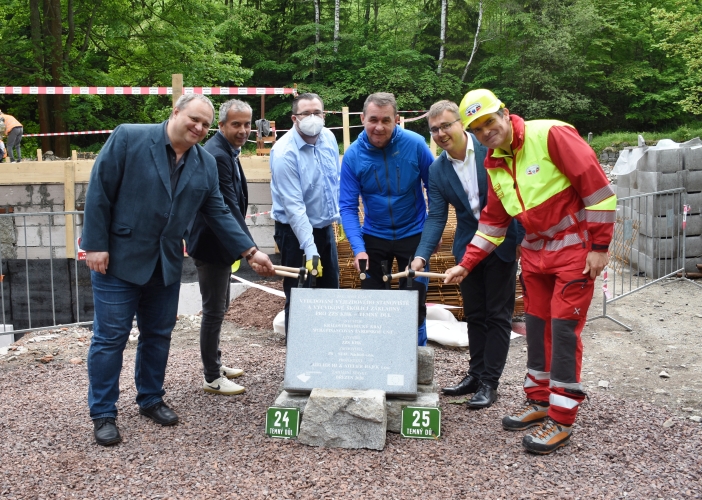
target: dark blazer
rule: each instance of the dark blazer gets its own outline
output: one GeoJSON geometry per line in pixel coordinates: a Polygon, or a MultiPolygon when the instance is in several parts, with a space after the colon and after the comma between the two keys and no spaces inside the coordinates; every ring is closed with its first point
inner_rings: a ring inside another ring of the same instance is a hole
{"type": "MultiPolygon", "coordinates": [[[[430,202],[429,212],[415,256],[424,258],[428,262],[432,252],[441,238],[448,216],[448,204],[453,205],[456,212],[457,224],[452,251],[458,265],[478,228],[479,221],[473,215],[468,197],[464,190],[459,178],[445,151],[430,165],[428,195],[430,202]]],[[[503,262],[513,262],[516,257],[516,246],[523,239],[524,229],[513,219],[504,241],[494,252],[503,262]]],[[[488,149],[478,142],[474,136],[470,134],[473,141],[481,210],[487,205],[488,176],[483,164],[488,149]]]]}
{"type": "Polygon", "coordinates": [[[220,192],[215,159],[200,146],[195,144],[189,151],[175,191],[171,193],[170,172],[165,143],[164,123],[156,125],[122,125],[116,128],[99,154],[92,170],[86,198],[84,222],[81,247],[85,250],[110,252],[108,274],[137,285],[144,285],[153,274],[157,261],[161,261],[164,284],[169,285],[180,280],[183,257],[183,239],[187,239],[187,226],[199,209],[233,256],[255,246],[233,217],[220,192]]]}
{"type": "MultiPolygon", "coordinates": [[[[229,142],[221,133],[217,132],[204,144],[204,149],[215,158],[218,171],[220,190],[227,205],[243,231],[253,240],[245,221],[245,217],[248,205],[248,193],[246,180],[243,170],[233,159],[229,142]]],[[[205,215],[198,211],[191,227],[189,238],[187,242],[187,251],[190,256],[211,264],[228,265],[241,258],[240,254],[231,254],[206,221],[205,215]]]]}

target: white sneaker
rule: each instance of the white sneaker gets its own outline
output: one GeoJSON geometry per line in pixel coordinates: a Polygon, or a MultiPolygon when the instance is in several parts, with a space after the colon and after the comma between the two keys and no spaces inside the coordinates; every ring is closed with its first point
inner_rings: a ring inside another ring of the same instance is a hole
{"type": "Polygon", "coordinates": [[[243,369],[225,367],[227,366],[221,364],[220,372],[221,376],[230,379],[236,378],[242,376],[244,373],[243,369]]]}
{"type": "Polygon", "coordinates": [[[236,395],[245,392],[245,387],[239,385],[229,380],[224,376],[208,383],[205,379],[203,386],[204,391],[209,393],[225,395],[236,395]]]}

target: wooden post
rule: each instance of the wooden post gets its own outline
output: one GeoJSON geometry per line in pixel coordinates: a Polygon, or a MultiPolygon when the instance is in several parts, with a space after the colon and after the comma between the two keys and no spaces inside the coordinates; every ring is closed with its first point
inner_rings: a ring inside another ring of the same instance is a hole
{"type": "Polygon", "coordinates": [[[343,138],[343,149],[344,153],[347,151],[350,145],[350,126],[349,107],[342,107],[342,116],[343,138]]]}
{"type": "Polygon", "coordinates": [[[405,127],[405,119],[402,115],[400,118],[400,127],[404,129],[405,127]]]}
{"type": "Polygon", "coordinates": [[[172,74],[172,103],[174,107],[178,99],[182,96],[183,92],[183,74],[172,74]]]}
{"type": "Polygon", "coordinates": [[[261,97],[261,119],[264,119],[265,117],[265,95],[262,94],[261,97]]]}
{"type": "Polygon", "coordinates": [[[43,161],[43,154],[42,149],[37,149],[37,161],[43,161]]]}
{"type": "MultiPolygon", "coordinates": [[[[72,160],[65,162],[64,177],[64,211],[69,212],[75,210],[75,174],[77,158],[77,153],[74,149],[72,152],[72,160]]],[[[65,219],[66,249],[66,258],[71,259],[76,259],[74,222],[74,216],[66,214],[65,219]]]]}

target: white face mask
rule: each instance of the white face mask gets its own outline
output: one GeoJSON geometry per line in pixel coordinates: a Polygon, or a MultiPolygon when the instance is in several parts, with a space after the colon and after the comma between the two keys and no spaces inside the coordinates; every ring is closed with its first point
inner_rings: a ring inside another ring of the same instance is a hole
{"type": "Polygon", "coordinates": [[[311,115],[301,120],[297,120],[298,125],[299,129],[304,135],[309,136],[316,136],[320,134],[323,127],[325,123],[323,118],[311,115]]]}

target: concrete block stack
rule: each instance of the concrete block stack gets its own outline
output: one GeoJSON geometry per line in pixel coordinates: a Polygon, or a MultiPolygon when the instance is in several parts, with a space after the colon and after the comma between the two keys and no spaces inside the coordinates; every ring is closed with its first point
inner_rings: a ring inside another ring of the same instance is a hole
{"type": "Polygon", "coordinates": [[[687,216],[686,235],[683,239],[683,217],[680,208],[681,199],[679,195],[656,195],[625,200],[621,203],[617,216],[622,221],[634,220],[638,225],[637,232],[633,240],[631,261],[633,269],[646,274],[650,278],[659,278],[684,266],[688,272],[697,272],[696,263],[702,263],[702,141],[695,139],[672,149],[662,149],[648,148],[638,161],[636,169],[629,174],[617,176],[616,190],[618,199],[680,188],[686,188],[686,200],[691,209],[687,216]],[[682,261],[683,244],[685,252],[685,262],[682,261]]]}

